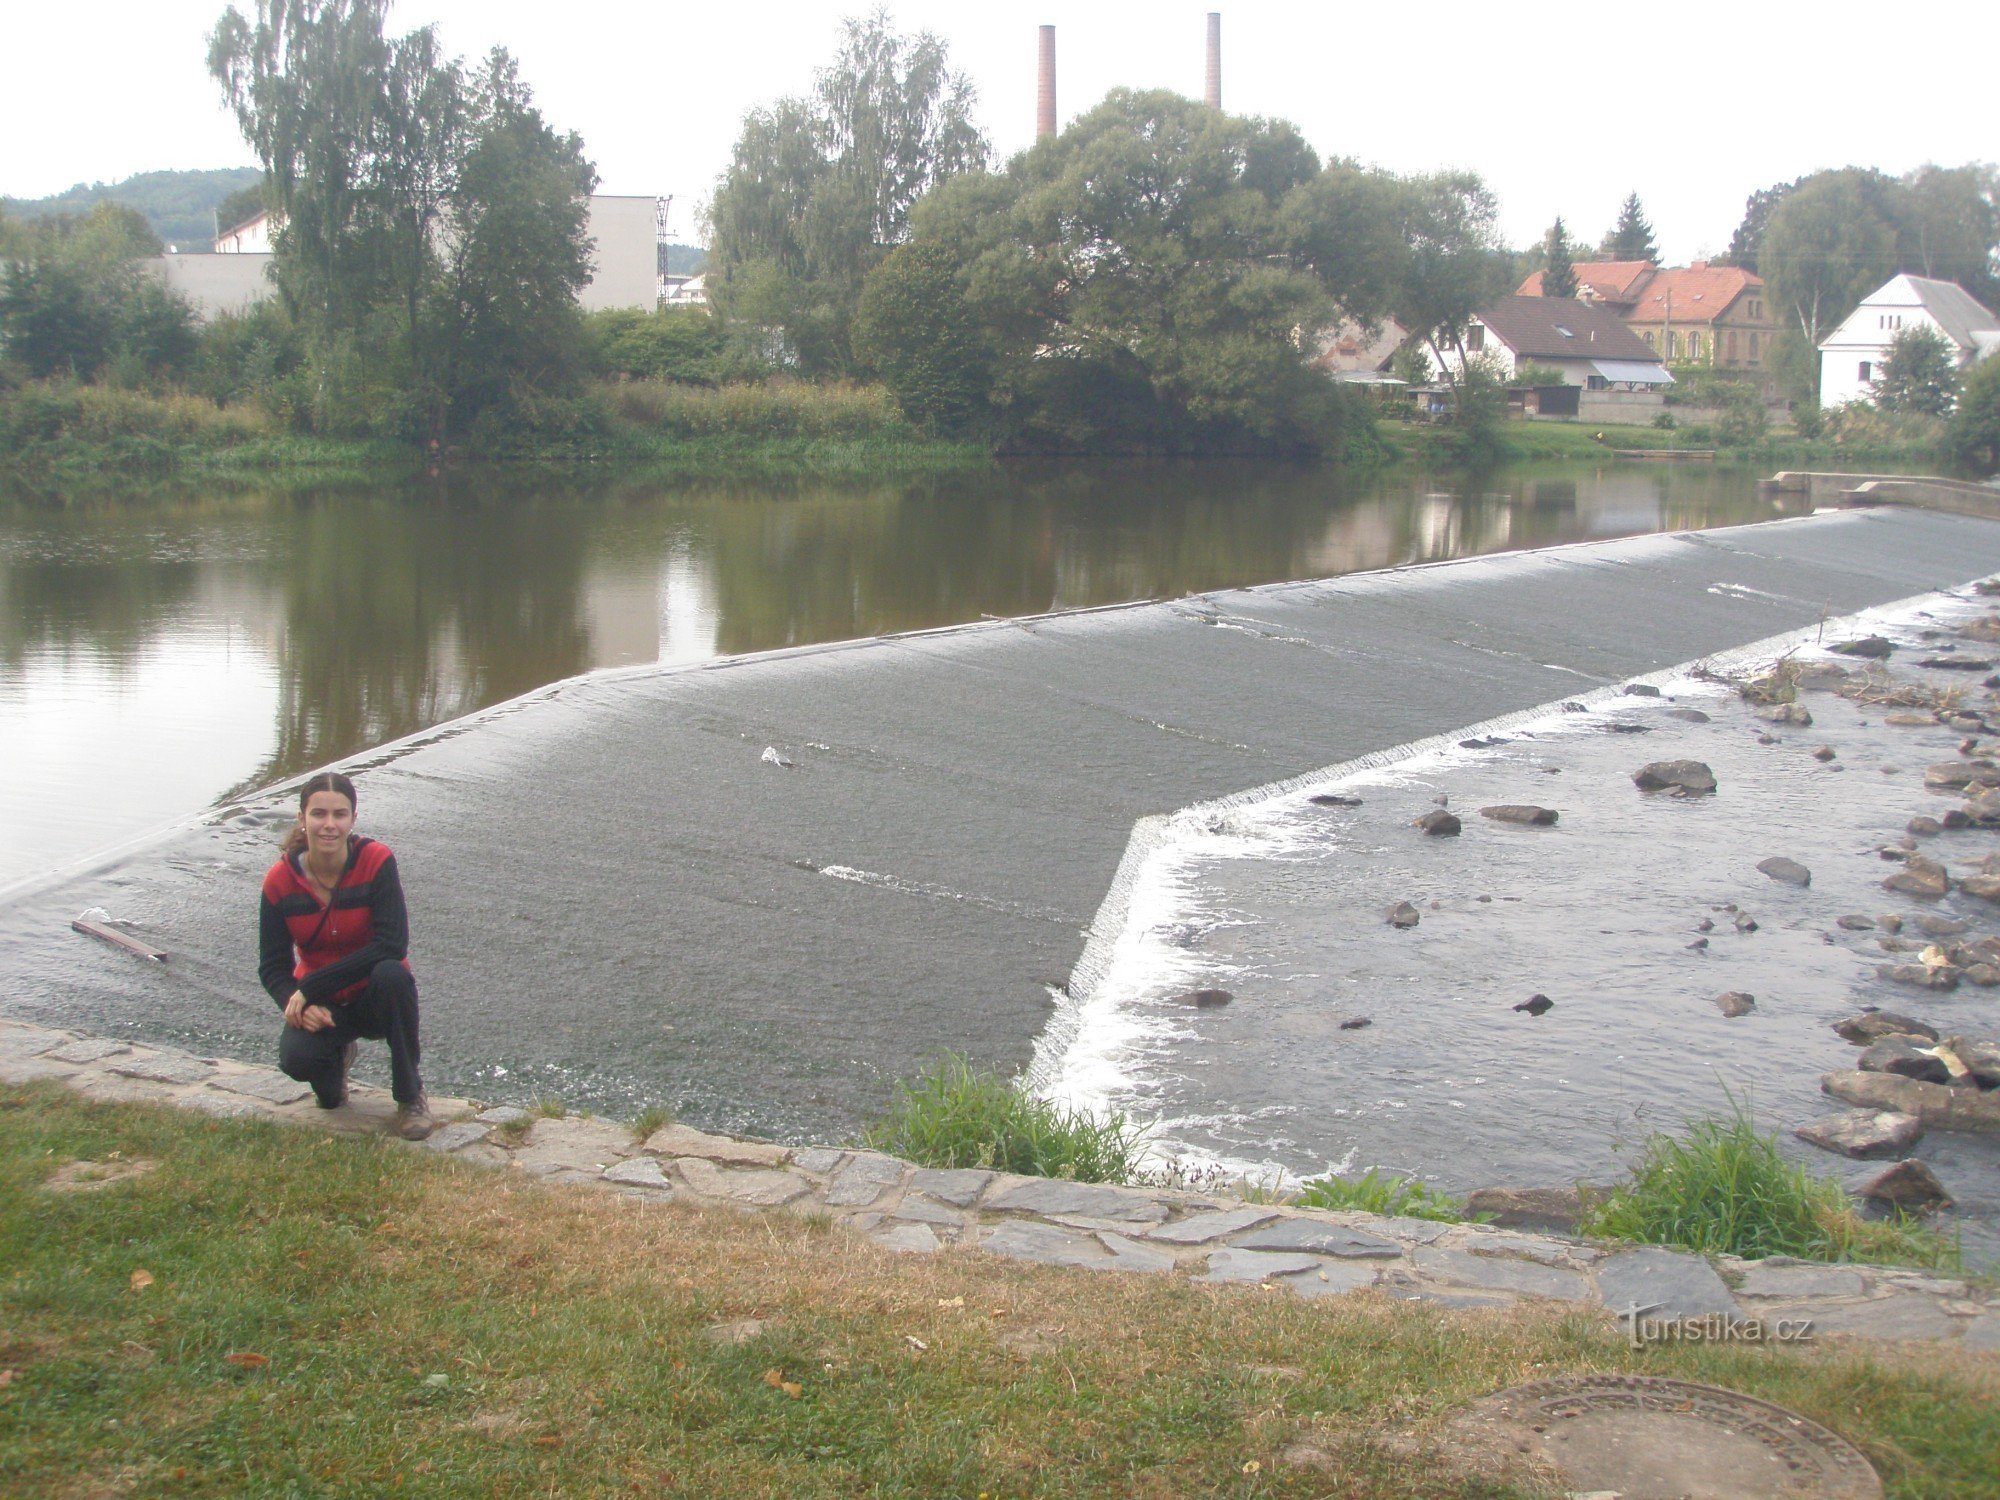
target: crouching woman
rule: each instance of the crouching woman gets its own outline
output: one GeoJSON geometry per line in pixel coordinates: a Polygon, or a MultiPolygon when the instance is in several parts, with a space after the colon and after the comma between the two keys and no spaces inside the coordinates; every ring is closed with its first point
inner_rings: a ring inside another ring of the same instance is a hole
{"type": "Polygon", "coordinates": [[[409,925],[395,857],[384,843],[352,833],[358,799],[352,781],[337,772],[322,772],[301,787],[298,820],[261,887],[259,979],[284,1013],[278,1060],[285,1075],[310,1085],[321,1108],[335,1109],[347,1102],[349,1073],[360,1039],[385,1040],[389,1049],[397,1135],[421,1140],[434,1130],[421,1081],[417,989],[407,958],[409,925]]]}

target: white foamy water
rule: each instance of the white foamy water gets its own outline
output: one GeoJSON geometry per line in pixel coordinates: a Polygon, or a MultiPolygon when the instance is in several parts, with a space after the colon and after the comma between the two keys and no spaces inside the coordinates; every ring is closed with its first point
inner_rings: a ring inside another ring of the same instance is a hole
{"type": "MultiPolygon", "coordinates": [[[[1898,652],[1899,677],[1933,649],[1921,632],[1977,608],[1951,596],[1926,596],[1641,680],[1663,696],[1626,695],[1621,684],[1561,703],[1142,823],[1028,1078],[1037,1094],[1147,1123],[1155,1156],[1265,1182],[1380,1165],[1462,1191],[1492,1183],[1608,1180],[1647,1134],[1744,1098],[1765,1128],[1782,1129],[1833,1111],[1817,1078],[1854,1063],[1828,1023],[1868,1003],[1928,1016],[1943,1031],[1995,1027],[1989,992],[1911,993],[1877,979],[1876,934],[1835,929],[1836,915],[1915,909],[1883,889],[1878,846],[1896,841],[1910,815],[1951,805],[1920,786],[1923,765],[1955,758],[1959,730],[1885,727],[1882,709],[1811,691],[1812,728],[1770,725],[1697,668],[1740,672],[1788,653],[1855,666],[1822,644],[1877,632],[1925,649],[1898,652]],[[1722,782],[1716,797],[1679,800],[1640,795],[1629,774],[1648,760],[1707,760],[1722,782]],[[1554,829],[1502,825],[1477,814],[1493,803],[1534,803],[1561,811],[1554,829]],[[1410,824],[1442,795],[1465,824],[1459,838],[1427,838],[1410,824]],[[1777,885],[1754,866],[1782,853],[1813,869],[1810,889],[1777,885]],[[1726,989],[1758,995],[1755,1014],[1732,1021],[1713,1002],[1726,989]],[[1420,907],[1417,929],[1391,929],[1383,909],[1402,898],[1420,907]],[[1201,988],[1231,991],[1227,1005],[1196,1006],[1185,997],[1201,988]],[[1512,1009],[1535,992],[1556,1000],[1539,1019],[1512,1009]],[[1359,798],[1358,808],[1314,805],[1319,793],[1359,798]]],[[[1959,1195],[1978,1212],[2000,1175],[2000,1151],[1976,1141],[1931,1138],[1972,1189],[1959,1195]]],[[[1932,856],[1972,860],[1994,847],[1991,835],[1968,831],[1942,840],[1932,856]]],[[[1985,932],[2000,924],[1991,907],[1954,897],[1945,908],[1985,932]]],[[[1976,685],[1970,674],[1936,672],[1933,680],[1976,685]]]]}

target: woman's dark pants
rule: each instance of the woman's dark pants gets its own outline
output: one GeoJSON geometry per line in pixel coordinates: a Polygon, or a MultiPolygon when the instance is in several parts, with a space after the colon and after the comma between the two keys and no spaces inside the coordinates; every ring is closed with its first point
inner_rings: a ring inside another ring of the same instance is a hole
{"type": "Polygon", "coordinates": [[[389,1046],[393,1096],[398,1105],[410,1105],[422,1097],[417,992],[413,974],[399,962],[387,959],[374,966],[368,989],[346,1004],[327,1004],[335,1024],[316,1032],[285,1025],[280,1035],[279,1068],[292,1079],[310,1084],[321,1104],[330,1107],[341,1102],[342,1052],[355,1039],[384,1040],[389,1046]]]}

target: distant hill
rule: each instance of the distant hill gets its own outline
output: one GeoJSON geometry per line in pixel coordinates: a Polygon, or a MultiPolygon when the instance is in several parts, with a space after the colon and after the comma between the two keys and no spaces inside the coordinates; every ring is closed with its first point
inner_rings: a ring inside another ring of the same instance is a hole
{"type": "Polygon", "coordinates": [[[663,270],[668,274],[679,275],[698,275],[705,267],[707,253],[705,248],[677,243],[670,243],[665,249],[663,270]]]}
{"type": "Polygon", "coordinates": [[[98,202],[110,200],[141,212],[161,239],[187,253],[209,250],[216,232],[214,218],[216,208],[229,194],[256,185],[263,176],[258,168],[239,168],[146,172],[115,183],[78,184],[66,192],[35,200],[0,198],[0,204],[9,214],[28,219],[50,214],[86,212],[98,202]]]}

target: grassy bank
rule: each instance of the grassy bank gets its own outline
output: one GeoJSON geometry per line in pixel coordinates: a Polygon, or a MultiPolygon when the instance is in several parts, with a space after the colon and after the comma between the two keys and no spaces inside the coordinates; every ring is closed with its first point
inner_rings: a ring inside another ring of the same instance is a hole
{"type": "Polygon", "coordinates": [[[222,406],[198,397],[49,381],[0,393],[0,474],[21,484],[77,485],[136,477],[216,479],[304,476],[329,484],[468,459],[527,464],[599,463],[660,470],[663,474],[840,475],[920,474],[983,467],[992,461],[984,446],[933,439],[909,426],[881,388],[784,383],[712,388],[651,382],[605,382],[542,428],[499,428],[435,456],[411,442],[386,438],[338,438],[298,433],[252,401],[222,406]]]}
{"type": "Polygon", "coordinates": [[[1572,1372],[1631,1371],[1718,1382],[1798,1409],[1861,1446],[1900,1498],[1981,1493],[2000,1442],[2000,1374],[1994,1362],[1926,1346],[1918,1359],[1883,1351],[1665,1344],[1631,1352],[1607,1321],[1546,1307],[1495,1316],[1358,1297],[1322,1302],[1145,1277],[1057,1271],[963,1255],[900,1259],[822,1221],[635,1204],[601,1192],[539,1186],[391,1145],[140,1106],[105,1106],[47,1087],[0,1092],[0,1492],[37,1495],[562,1494],[989,1496],[1209,1495],[1502,1496],[1535,1492],[1455,1471],[1432,1454],[1428,1438],[1449,1411],[1500,1386],[1572,1372]],[[51,1192],[49,1180],[79,1159],[144,1171],[93,1191],[51,1192]]]}
{"type": "MultiPolygon", "coordinates": [[[[1884,428],[1856,435],[1807,438],[1788,431],[1771,432],[1749,446],[1720,446],[1704,431],[1542,419],[1511,419],[1500,428],[1491,452],[1495,462],[1553,459],[1593,459],[1613,461],[1613,449],[1698,449],[1715,451],[1719,460],[1781,468],[1813,467],[1835,469],[1862,463],[1893,463],[1949,472],[1940,449],[1928,434],[1911,435],[1884,428]]],[[[1453,446],[1447,429],[1385,420],[1378,425],[1385,443],[1397,456],[1412,461],[1435,462],[1450,455],[1453,446]]]]}

